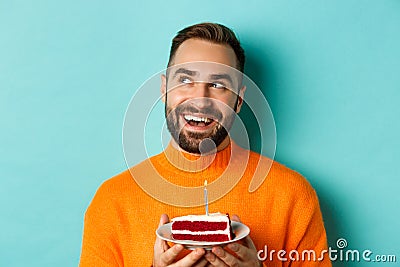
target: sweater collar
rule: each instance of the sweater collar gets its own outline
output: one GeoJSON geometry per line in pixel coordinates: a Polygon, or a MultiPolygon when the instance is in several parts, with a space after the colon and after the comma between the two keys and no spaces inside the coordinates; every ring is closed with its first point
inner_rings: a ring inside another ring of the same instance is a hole
{"type": "Polygon", "coordinates": [[[232,149],[238,147],[231,141],[228,146],[221,150],[217,152],[206,155],[202,155],[192,154],[185,151],[181,149],[175,148],[170,142],[164,152],[165,158],[166,156],[166,161],[174,167],[182,171],[189,172],[200,172],[205,170],[209,168],[216,170],[224,170],[229,163],[231,157],[232,149]]]}

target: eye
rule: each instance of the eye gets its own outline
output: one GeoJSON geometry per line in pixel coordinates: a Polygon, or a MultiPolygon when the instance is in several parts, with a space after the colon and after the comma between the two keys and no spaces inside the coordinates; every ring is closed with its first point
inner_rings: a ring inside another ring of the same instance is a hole
{"type": "Polygon", "coordinates": [[[192,84],[193,82],[190,78],[186,77],[180,77],[179,80],[180,83],[187,84],[192,84]]]}
{"type": "Polygon", "coordinates": [[[224,89],[226,88],[224,84],[216,82],[212,82],[214,83],[210,83],[210,87],[217,89],[224,89]]]}

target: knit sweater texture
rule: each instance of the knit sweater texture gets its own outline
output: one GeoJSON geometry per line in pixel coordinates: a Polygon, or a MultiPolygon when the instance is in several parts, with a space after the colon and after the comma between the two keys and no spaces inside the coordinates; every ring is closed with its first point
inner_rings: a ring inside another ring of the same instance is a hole
{"type": "Polygon", "coordinates": [[[168,214],[169,218],[191,214],[204,214],[204,205],[198,205],[205,179],[210,185],[210,212],[219,212],[239,215],[243,223],[250,228],[250,236],[258,250],[265,250],[260,256],[267,256],[263,266],[331,266],[327,252],[322,262],[318,260],[323,250],[327,250],[327,239],[317,196],[310,184],[298,173],[278,163],[251,151],[243,149],[232,142],[228,147],[211,156],[201,157],[181,152],[170,145],[161,153],[152,157],[104,182],[97,191],[85,214],[83,239],[80,266],[152,266],[153,248],[156,237],[155,233],[162,213],[168,214]],[[241,176],[228,192],[221,197],[218,189],[227,184],[221,177],[229,178],[241,176]],[[166,192],[165,188],[156,184],[156,175],[160,176],[178,189],[177,193],[166,192]],[[198,188],[191,196],[179,195],[179,188],[198,188]],[[309,259],[307,253],[302,257],[303,250],[314,250],[317,260],[309,259]],[[173,201],[177,199],[187,198],[187,205],[173,201]],[[268,168],[262,168],[262,175],[255,175],[260,165],[268,168]],[[278,256],[279,250],[284,250],[285,254],[278,256]],[[226,172],[228,165],[234,166],[226,172]],[[298,260],[289,260],[297,256],[298,260]],[[246,167],[239,171],[241,165],[246,167]],[[152,183],[157,185],[151,187],[152,183]],[[145,185],[146,181],[150,186],[145,185]]]}

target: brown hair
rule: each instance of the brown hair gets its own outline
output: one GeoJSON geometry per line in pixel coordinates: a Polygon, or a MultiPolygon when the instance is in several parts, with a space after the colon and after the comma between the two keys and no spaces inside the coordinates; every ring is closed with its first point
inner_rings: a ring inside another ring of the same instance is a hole
{"type": "Polygon", "coordinates": [[[185,28],[178,32],[176,36],[173,38],[169,56],[168,67],[172,62],[173,58],[177,50],[182,43],[187,40],[192,38],[196,38],[208,41],[219,44],[223,44],[228,45],[233,49],[237,59],[237,69],[242,72],[244,71],[245,56],[244,51],[235,35],[233,31],[227,27],[223,25],[215,23],[200,23],[185,28]]]}

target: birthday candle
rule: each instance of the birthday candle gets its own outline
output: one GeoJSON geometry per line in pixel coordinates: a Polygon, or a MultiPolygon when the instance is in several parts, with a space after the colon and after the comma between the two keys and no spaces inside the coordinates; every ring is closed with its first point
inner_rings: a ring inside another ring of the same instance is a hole
{"type": "Polygon", "coordinates": [[[209,212],[208,211],[208,197],[207,184],[207,180],[205,180],[204,187],[204,194],[205,206],[206,214],[208,217],[209,212]]]}

